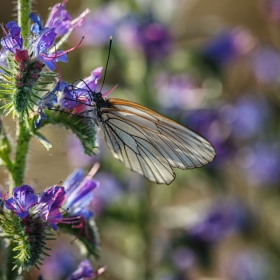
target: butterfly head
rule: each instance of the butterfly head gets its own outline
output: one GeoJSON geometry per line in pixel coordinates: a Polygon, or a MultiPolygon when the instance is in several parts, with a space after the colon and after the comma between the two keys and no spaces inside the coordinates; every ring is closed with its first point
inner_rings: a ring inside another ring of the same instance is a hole
{"type": "Polygon", "coordinates": [[[91,92],[91,101],[95,103],[99,103],[99,102],[104,100],[102,96],[102,93],[100,92],[91,92]]]}

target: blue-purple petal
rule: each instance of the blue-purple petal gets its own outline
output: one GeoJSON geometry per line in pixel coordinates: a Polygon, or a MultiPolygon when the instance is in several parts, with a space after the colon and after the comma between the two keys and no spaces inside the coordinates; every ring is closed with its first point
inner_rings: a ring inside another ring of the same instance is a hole
{"type": "Polygon", "coordinates": [[[77,169],[69,175],[66,179],[63,185],[66,191],[66,194],[71,193],[82,181],[84,177],[84,171],[81,169],[77,169]]]}
{"type": "Polygon", "coordinates": [[[89,195],[89,193],[95,189],[98,185],[98,182],[94,180],[90,179],[85,179],[79,186],[79,187],[74,190],[70,193],[68,193],[67,200],[67,204],[66,202],[67,207],[71,207],[72,206],[80,200],[84,198],[89,195]]]}

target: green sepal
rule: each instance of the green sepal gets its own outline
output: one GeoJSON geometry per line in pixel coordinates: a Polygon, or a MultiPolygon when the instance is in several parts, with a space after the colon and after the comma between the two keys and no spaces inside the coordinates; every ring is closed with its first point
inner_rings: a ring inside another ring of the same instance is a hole
{"type": "Polygon", "coordinates": [[[44,137],[46,136],[44,136],[40,133],[37,131],[34,132],[34,137],[48,150],[52,148],[52,144],[48,141],[49,140],[44,137]]]}
{"type": "Polygon", "coordinates": [[[49,110],[45,109],[44,112],[47,118],[42,121],[40,127],[48,124],[59,125],[63,125],[66,129],[70,129],[79,139],[84,149],[84,153],[90,156],[92,155],[96,155],[97,151],[96,134],[96,126],[94,120],[90,118],[84,118],[80,116],[76,116],[69,113],[59,111],[49,110]]]}
{"type": "Polygon", "coordinates": [[[67,233],[73,236],[75,241],[79,244],[78,245],[82,246],[81,250],[87,257],[92,256],[93,256],[97,259],[101,258],[100,257],[100,239],[98,229],[95,222],[94,218],[91,217],[91,218],[83,220],[83,226],[80,228],[76,228],[67,224],[58,224],[58,228],[66,233],[67,233]]]}
{"type": "Polygon", "coordinates": [[[42,75],[44,75],[46,77],[50,77],[57,78],[58,76],[58,74],[54,72],[45,71],[47,72],[43,72],[42,75]]]}
{"type": "Polygon", "coordinates": [[[12,76],[13,74],[13,72],[1,66],[0,67],[1,71],[2,70],[7,74],[12,76]]]}
{"type": "Polygon", "coordinates": [[[34,266],[38,267],[38,265],[42,259],[41,255],[44,254],[46,249],[45,244],[46,244],[45,240],[49,237],[48,231],[48,227],[47,223],[39,218],[29,215],[25,218],[21,219],[15,214],[11,212],[0,213],[0,224],[3,230],[4,237],[8,239],[10,243],[10,250],[13,256],[13,266],[11,270],[17,269],[20,275],[23,270],[27,270],[34,266]]]}

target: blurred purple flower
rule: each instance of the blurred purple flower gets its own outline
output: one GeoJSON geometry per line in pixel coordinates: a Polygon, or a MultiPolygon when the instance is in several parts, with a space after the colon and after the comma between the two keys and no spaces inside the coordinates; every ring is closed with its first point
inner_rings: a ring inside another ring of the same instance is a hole
{"type": "Polygon", "coordinates": [[[28,214],[29,209],[38,203],[38,197],[34,192],[34,191],[30,186],[26,185],[22,185],[22,186],[15,188],[14,187],[13,194],[12,192],[13,197],[6,200],[6,195],[4,196],[4,200],[6,208],[12,211],[19,217],[22,219],[26,218],[28,214]]]}
{"type": "Polygon", "coordinates": [[[75,250],[66,244],[68,243],[62,242],[64,240],[58,240],[53,248],[51,253],[51,257],[45,259],[42,266],[41,267],[42,274],[44,277],[44,279],[50,279],[54,280],[63,279],[73,271],[73,267],[75,267],[76,263],[76,258],[73,250],[75,250]]]}
{"type": "MultiPolygon", "coordinates": [[[[68,209],[68,213],[72,216],[82,215],[86,219],[90,218],[93,214],[89,207],[93,199],[93,191],[99,186],[99,182],[90,178],[94,175],[92,174],[85,177],[83,170],[79,169],[75,171],[65,180],[64,185],[66,193],[66,198],[64,203],[64,207],[68,209]]],[[[90,171],[95,172],[93,170],[95,167],[90,171]]]]}
{"type": "Polygon", "coordinates": [[[257,54],[251,59],[251,64],[252,70],[255,75],[258,82],[267,86],[272,87],[280,84],[280,54],[277,50],[272,48],[272,47],[267,46],[262,48],[261,48],[257,54]]]}
{"type": "Polygon", "coordinates": [[[87,17],[84,23],[82,32],[73,32],[74,38],[80,38],[81,34],[83,33],[85,37],[83,46],[88,45],[98,46],[108,44],[110,36],[116,36],[116,39],[121,46],[130,50],[140,48],[144,53],[147,61],[161,59],[169,53],[171,48],[171,37],[167,28],[155,21],[149,20],[148,22],[146,18],[151,16],[144,15],[140,20],[136,15],[132,15],[121,9],[116,5],[111,4],[104,6],[87,17]]]}
{"type": "Polygon", "coordinates": [[[265,187],[273,185],[277,185],[280,179],[279,167],[280,165],[280,150],[276,143],[261,142],[257,143],[257,144],[242,148],[238,151],[237,156],[237,161],[244,171],[245,176],[252,185],[265,187]]]}
{"type": "Polygon", "coordinates": [[[114,37],[115,33],[121,15],[119,14],[124,12],[120,11],[116,5],[106,5],[97,10],[91,12],[89,16],[85,20],[83,24],[83,28],[81,30],[73,32],[73,37],[79,39],[80,39],[81,35],[85,36],[83,43],[83,46],[100,46],[106,44],[108,44],[110,36],[114,37]]]}
{"type": "Polygon", "coordinates": [[[260,10],[268,20],[276,22],[279,22],[280,20],[280,1],[278,0],[261,0],[260,3],[259,8],[260,6],[260,10]]]}
{"type": "Polygon", "coordinates": [[[138,28],[136,36],[137,36],[138,42],[142,49],[146,58],[147,62],[163,59],[165,57],[170,53],[171,49],[171,37],[167,28],[157,22],[151,21],[150,22],[140,25],[138,28]]]}
{"type": "Polygon", "coordinates": [[[103,268],[98,269],[96,272],[94,272],[89,261],[90,260],[84,259],[79,265],[77,270],[72,273],[73,274],[66,279],[69,280],[88,280],[93,279],[103,273],[105,269],[103,268]]]}
{"type": "Polygon", "coordinates": [[[225,31],[217,35],[209,41],[205,43],[205,47],[201,50],[201,54],[204,59],[214,65],[213,66],[217,67],[221,66],[240,56],[248,54],[256,45],[256,41],[250,33],[249,31],[244,28],[240,27],[236,27],[236,28],[230,31],[225,31]]]}
{"type": "Polygon", "coordinates": [[[86,168],[93,165],[97,158],[97,156],[89,156],[84,153],[82,145],[79,139],[74,135],[69,135],[66,140],[67,152],[67,158],[68,162],[72,167],[77,168],[86,168]]]}
{"type": "Polygon", "coordinates": [[[223,200],[213,204],[213,208],[208,210],[201,218],[201,220],[196,222],[188,231],[190,235],[206,242],[213,242],[217,241],[240,229],[244,229],[244,227],[247,227],[247,221],[244,209],[238,201],[227,201],[223,200]]]}
{"type": "Polygon", "coordinates": [[[226,265],[225,269],[225,273],[227,277],[227,279],[232,280],[263,280],[270,279],[269,274],[269,261],[265,254],[261,254],[261,253],[255,250],[246,250],[239,252],[231,257],[226,265]]]}
{"type": "Polygon", "coordinates": [[[162,72],[158,75],[154,84],[157,94],[157,98],[161,106],[165,108],[173,110],[174,109],[196,109],[200,108],[204,101],[204,97],[203,90],[198,88],[195,84],[194,80],[188,75],[183,75],[171,76],[167,73],[162,72]]]}
{"type": "Polygon", "coordinates": [[[174,251],[172,254],[172,258],[173,262],[178,269],[182,270],[186,270],[192,267],[196,262],[196,257],[193,251],[186,247],[181,246],[181,247],[178,248],[174,250],[174,251]]]}
{"type": "Polygon", "coordinates": [[[111,174],[103,172],[98,172],[95,177],[100,183],[100,187],[96,189],[94,197],[92,203],[92,207],[94,208],[95,212],[97,215],[101,213],[106,205],[107,205],[114,202],[115,201],[120,198],[123,193],[122,187],[121,186],[116,177],[115,177],[111,174]]]}
{"type": "Polygon", "coordinates": [[[265,99],[261,96],[257,94],[246,94],[237,100],[233,106],[228,104],[221,107],[220,112],[221,117],[225,123],[227,123],[231,128],[232,134],[235,138],[240,139],[246,139],[257,136],[261,129],[265,127],[267,123],[270,111],[269,112],[269,107],[265,99]]]}

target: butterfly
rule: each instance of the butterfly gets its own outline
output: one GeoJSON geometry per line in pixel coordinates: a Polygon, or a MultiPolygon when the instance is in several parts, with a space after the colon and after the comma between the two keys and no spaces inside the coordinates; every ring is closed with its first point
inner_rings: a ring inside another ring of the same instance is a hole
{"type": "Polygon", "coordinates": [[[160,184],[170,184],[176,177],[173,168],[186,169],[191,169],[203,166],[211,162],[215,157],[215,150],[211,144],[204,138],[188,128],[149,109],[136,103],[122,99],[112,98],[105,99],[100,92],[91,92],[91,105],[93,108],[93,117],[95,122],[99,127],[103,134],[106,142],[114,157],[124,163],[126,167],[142,175],[151,181],[160,184]]]}

